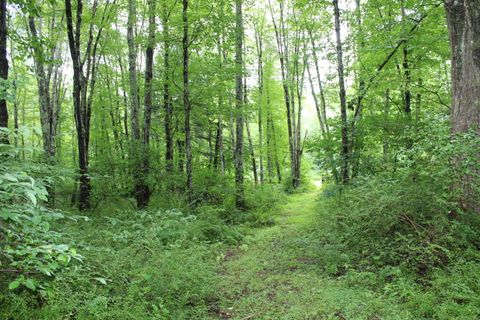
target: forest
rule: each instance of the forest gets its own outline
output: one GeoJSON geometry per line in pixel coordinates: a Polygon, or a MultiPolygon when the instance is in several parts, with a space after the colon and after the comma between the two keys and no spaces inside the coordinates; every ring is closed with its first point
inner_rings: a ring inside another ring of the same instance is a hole
{"type": "Polygon", "coordinates": [[[480,319],[480,0],[0,0],[0,320],[116,319],[366,319],[480,319]]]}

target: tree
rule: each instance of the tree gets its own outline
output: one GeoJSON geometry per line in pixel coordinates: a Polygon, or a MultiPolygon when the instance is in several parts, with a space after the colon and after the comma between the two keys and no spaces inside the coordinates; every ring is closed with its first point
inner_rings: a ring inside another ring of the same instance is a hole
{"type": "Polygon", "coordinates": [[[348,132],[347,111],[346,96],[344,75],[343,54],[342,43],[340,31],[340,12],[338,4],[338,0],[333,0],[335,23],[336,47],[339,90],[340,103],[341,119],[341,133],[342,137],[341,154],[341,177],[343,185],[349,183],[349,151],[348,132]]]}
{"type": "Polygon", "coordinates": [[[151,121],[152,101],[153,54],[155,35],[155,3],[151,1],[148,2],[149,27],[146,53],[144,110],[143,135],[140,123],[141,122],[139,90],[137,75],[137,45],[135,39],[135,30],[137,19],[137,15],[136,0],[129,0],[128,13],[127,33],[128,51],[129,73],[130,92],[129,93],[130,101],[132,136],[132,152],[134,184],[134,194],[138,208],[145,208],[148,204],[150,196],[150,191],[146,181],[148,174],[148,149],[151,121]]]}
{"type": "MultiPolygon", "coordinates": [[[[447,14],[447,23],[449,31],[452,60],[452,67],[451,71],[452,81],[452,97],[451,120],[453,134],[460,134],[472,131],[479,135],[480,131],[480,0],[445,0],[445,6],[447,14]]],[[[477,196],[476,191],[472,184],[474,177],[470,174],[464,174],[462,178],[461,185],[463,192],[461,203],[464,207],[480,213],[480,203],[476,202],[477,196]]],[[[474,175],[478,173],[478,166],[473,168],[474,175]]],[[[461,157],[455,160],[457,163],[462,161],[461,157]]]]}
{"type": "MultiPolygon", "coordinates": [[[[103,29],[103,24],[107,18],[109,11],[109,2],[104,6],[99,28],[94,36],[94,19],[91,19],[85,51],[81,53],[82,45],[81,36],[82,32],[83,4],[82,0],[77,0],[75,20],[75,24],[73,18],[71,0],[65,0],[65,8],[67,24],[67,28],[68,44],[72,61],[73,73],[73,93],[74,115],[77,137],[78,158],[79,166],[79,210],[85,210],[90,209],[91,205],[90,200],[90,191],[91,189],[89,171],[89,154],[90,132],[90,124],[94,90],[98,67],[98,58],[97,53],[99,42],[103,29]]],[[[98,10],[98,1],[96,0],[92,4],[92,16],[95,17],[98,10]]]]}
{"type": "Polygon", "coordinates": [[[269,7],[274,28],[282,80],[283,94],[285,103],[287,118],[288,143],[289,147],[290,159],[291,187],[298,188],[300,184],[302,143],[301,138],[301,115],[302,109],[300,92],[302,92],[304,74],[305,68],[301,72],[299,66],[299,60],[302,53],[305,57],[306,52],[300,52],[301,42],[305,40],[300,25],[296,19],[295,7],[291,8],[293,18],[286,15],[289,8],[285,8],[285,1],[279,1],[279,17],[276,19],[273,7],[269,0],[269,7]],[[292,43],[291,38],[293,38],[293,52],[291,52],[292,43]],[[298,106],[298,111],[296,111],[296,101],[298,106]],[[288,32],[291,28],[293,35],[288,32]]]}
{"type": "Polygon", "coordinates": [[[162,6],[162,24],[163,46],[163,62],[164,68],[163,91],[164,120],[165,142],[165,152],[166,170],[170,175],[173,171],[174,149],[172,126],[173,108],[171,100],[170,83],[170,42],[171,44],[169,29],[169,18],[171,13],[167,9],[166,1],[162,6]]]}
{"type": "MultiPolygon", "coordinates": [[[[32,45],[35,68],[35,72],[37,79],[39,105],[44,151],[48,161],[53,161],[56,153],[56,140],[61,100],[63,76],[59,67],[54,61],[59,55],[58,44],[53,43],[51,50],[47,53],[38,34],[35,16],[30,14],[28,21],[30,32],[33,39],[32,45]]],[[[56,20],[54,15],[51,21],[50,30],[52,34],[49,35],[53,37],[53,30],[56,20]]],[[[55,38],[51,39],[52,43],[55,38]]]]}
{"type": "Polygon", "coordinates": [[[183,19],[183,38],[182,42],[183,56],[183,96],[184,118],[185,146],[186,169],[187,179],[186,185],[189,204],[192,204],[193,200],[192,169],[192,156],[191,139],[190,116],[191,111],[189,81],[189,47],[190,43],[189,36],[189,29],[188,10],[189,0],[183,0],[182,21],[183,19]]]}
{"type": "MultiPolygon", "coordinates": [[[[7,93],[8,70],[7,47],[7,0],[0,0],[0,80],[3,83],[0,83],[0,128],[8,128],[8,113],[6,97],[7,93]]],[[[8,135],[0,132],[0,143],[9,143],[8,135]]]]}
{"type": "Polygon", "coordinates": [[[236,128],[235,155],[234,153],[235,165],[235,183],[236,187],[235,202],[237,208],[245,208],[244,183],[243,160],[243,106],[244,102],[243,85],[243,40],[244,36],[242,6],[242,0],[236,0],[235,3],[236,12],[235,37],[235,59],[236,73],[235,77],[236,81],[235,100],[236,111],[235,112],[236,128]]]}

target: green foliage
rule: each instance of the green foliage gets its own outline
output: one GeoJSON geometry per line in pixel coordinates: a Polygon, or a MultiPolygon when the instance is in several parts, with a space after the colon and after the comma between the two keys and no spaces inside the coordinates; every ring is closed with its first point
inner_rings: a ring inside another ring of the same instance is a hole
{"type": "Polygon", "coordinates": [[[82,263],[83,257],[69,244],[65,244],[64,234],[54,227],[58,222],[68,219],[76,219],[76,217],[68,216],[59,211],[45,208],[41,203],[47,201],[47,194],[46,184],[53,179],[43,176],[37,178],[38,172],[43,170],[47,172],[49,168],[45,165],[27,162],[18,162],[14,157],[19,153],[20,149],[4,145],[0,145],[6,151],[0,154],[3,160],[0,166],[0,202],[2,206],[0,210],[0,225],[1,233],[0,240],[1,246],[0,251],[1,255],[0,262],[2,269],[0,275],[3,283],[8,283],[8,289],[15,290],[27,288],[33,291],[37,291],[42,295],[47,295],[48,283],[59,272],[69,269],[74,259],[82,263]]]}
{"type": "Polygon", "coordinates": [[[479,141],[474,133],[451,139],[447,127],[439,122],[430,126],[429,131],[419,131],[414,145],[398,156],[395,171],[386,170],[375,175],[358,177],[352,186],[345,187],[332,184],[325,186],[322,191],[321,217],[318,222],[322,227],[314,233],[319,245],[319,253],[323,258],[323,269],[332,277],[346,280],[352,286],[370,287],[394,298],[418,319],[466,319],[479,317],[480,311],[477,297],[480,293],[477,278],[474,274],[480,258],[478,251],[480,220],[477,215],[463,210],[458,204],[461,197],[455,190],[457,179],[468,173],[474,185],[478,186],[478,177],[469,168],[478,167],[478,156],[474,150],[479,150],[479,141]],[[464,165],[452,165],[453,155],[460,156],[464,165]],[[436,138],[432,140],[432,131],[436,138]]]}
{"type": "Polygon", "coordinates": [[[283,198],[279,189],[271,187],[248,191],[248,201],[256,210],[249,212],[237,212],[227,214],[228,210],[216,205],[204,205],[189,213],[174,209],[166,210],[133,211],[118,206],[102,205],[103,211],[97,211],[91,215],[91,222],[83,224],[76,223],[64,224],[67,241],[78,243],[85,256],[84,263],[76,268],[59,272],[49,286],[49,291],[40,305],[28,295],[8,293],[1,295],[0,300],[3,306],[0,316],[13,319],[33,318],[38,319],[51,319],[73,314],[79,319],[205,319],[209,313],[209,308],[219,298],[217,289],[218,277],[216,266],[225,246],[237,244],[248,230],[247,225],[271,224],[271,215],[283,198]]]}

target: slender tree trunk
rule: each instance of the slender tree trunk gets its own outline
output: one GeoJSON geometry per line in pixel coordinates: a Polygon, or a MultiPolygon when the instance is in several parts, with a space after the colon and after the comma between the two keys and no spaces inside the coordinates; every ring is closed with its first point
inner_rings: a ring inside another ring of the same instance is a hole
{"type": "MultiPolygon", "coordinates": [[[[364,144],[363,138],[364,139],[363,135],[359,133],[358,126],[363,114],[362,98],[358,94],[356,104],[356,108],[352,107],[354,110],[354,118],[351,124],[351,132],[349,150],[349,157],[351,164],[351,178],[353,179],[358,175],[360,167],[361,152],[364,144]]],[[[363,37],[363,32],[361,14],[361,4],[360,0],[355,0],[356,7],[355,10],[356,21],[358,32],[357,40],[355,44],[356,58],[361,65],[361,53],[360,49],[364,48],[365,44],[363,37]]],[[[358,70],[355,74],[356,81],[358,82],[358,92],[363,92],[365,89],[365,85],[364,76],[362,70],[358,70]]]]}
{"type": "Polygon", "coordinates": [[[263,126],[262,122],[263,112],[263,105],[264,83],[263,58],[263,43],[262,34],[255,30],[256,45],[257,49],[258,65],[258,85],[259,89],[258,110],[258,121],[259,143],[259,155],[260,177],[260,183],[263,184],[264,180],[263,154],[263,126]]]}
{"type": "MultiPolygon", "coordinates": [[[[252,165],[252,174],[253,172],[255,186],[258,186],[259,181],[258,176],[257,164],[255,154],[255,150],[248,120],[248,115],[243,119],[246,129],[247,133],[247,137],[252,165]]],[[[246,76],[244,72],[243,77],[243,100],[244,106],[248,105],[247,82],[246,76]]],[[[243,57],[246,57],[246,53],[245,38],[243,38],[243,57]]],[[[243,59],[243,70],[246,70],[245,59],[243,59]]]]}
{"type": "MultiPolygon", "coordinates": [[[[134,194],[136,201],[137,207],[141,209],[148,205],[149,195],[148,187],[145,182],[146,176],[146,163],[148,155],[145,155],[146,151],[145,147],[148,142],[149,126],[143,133],[143,140],[140,125],[140,111],[138,90],[137,69],[137,46],[135,42],[135,30],[137,15],[136,4],[136,0],[129,0],[128,5],[127,37],[128,49],[129,75],[130,90],[129,92],[131,116],[132,140],[132,160],[134,184],[134,194]]],[[[147,54],[146,62],[147,64],[145,74],[146,78],[145,85],[147,90],[150,85],[150,98],[146,92],[145,96],[145,118],[146,124],[150,125],[149,113],[151,112],[151,78],[152,66],[148,64],[153,64],[153,47],[146,50],[152,49],[147,54]],[[152,57],[147,56],[151,53],[152,57]]]]}
{"type": "Polygon", "coordinates": [[[192,154],[191,145],[190,116],[191,108],[190,104],[189,81],[189,35],[188,8],[189,0],[183,0],[183,9],[182,13],[183,23],[183,39],[182,43],[183,51],[183,93],[184,115],[185,144],[186,165],[187,181],[186,185],[189,204],[192,204],[193,198],[192,173],[192,154]]]}
{"type": "Polygon", "coordinates": [[[289,83],[289,76],[288,69],[289,65],[288,58],[288,47],[284,40],[286,39],[283,20],[283,2],[280,2],[280,26],[277,25],[272,8],[271,10],[272,20],[275,32],[280,63],[282,80],[287,117],[287,122],[288,136],[290,159],[292,181],[292,185],[294,185],[293,180],[295,160],[294,135],[293,127],[295,122],[292,118],[292,111],[294,108],[292,105],[291,95],[294,94],[290,92],[289,83]]]}
{"type": "Polygon", "coordinates": [[[316,111],[317,117],[322,135],[323,138],[325,138],[326,134],[323,118],[321,109],[318,100],[312,78],[309,64],[307,64],[307,70],[308,78],[312,95],[313,98],[316,111]]]}
{"type": "MultiPolygon", "coordinates": [[[[0,0],[0,78],[3,82],[0,88],[0,92],[1,96],[6,96],[6,88],[8,77],[8,70],[7,47],[7,0],[0,0]]],[[[7,103],[5,99],[0,99],[0,130],[3,128],[8,128],[8,116],[7,103]]],[[[8,134],[0,132],[0,143],[9,144],[8,134]]]]}
{"type": "Polygon", "coordinates": [[[15,101],[13,106],[14,126],[15,133],[14,142],[15,147],[18,147],[18,136],[19,122],[18,107],[17,92],[18,88],[16,87],[15,80],[14,81],[15,101]]]}
{"type": "MultiPolygon", "coordinates": [[[[447,23],[449,31],[452,56],[452,102],[451,115],[452,131],[454,135],[461,134],[471,131],[480,136],[480,18],[480,0],[445,0],[445,6],[447,13],[447,23]]],[[[462,207],[480,214],[480,203],[477,191],[478,184],[480,153],[477,152],[477,164],[469,168],[470,173],[466,173],[463,156],[459,155],[453,160],[462,177],[459,186],[463,192],[460,201],[462,207]]]]}
{"type": "Polygon", "coordinates": [[[302,102],[303,92],[305,73],[307,63],[306,44],[303,44],[303,52],[300,51],[301,42],[305,40],[303,35],[298,34],[296,41],[296,49],[294,75],[294,80],[296,87],[298,110],[295,121],[295,114],[293,114],[295,122],[297,122],[295,128],[295,169],[293,177],[293,185],[296,189],[300,186],[301,178],[301,168],[302,146],[301,131],[302,133],[302,117],[301,117],[303,105],[302,102]],[[300,67],[300,58],[303,54],[303,62],[300,67]]]}
{"type": "Polygon", "coordinates": [[[220,114],[217,121],[216,137],[215,140],[215,144],[214,159],[213,166],[216,171],[220,168],[220,171],[223,176],[225,169],[224,159],[223,148],[223,124],[222,117],[220,114]]]}
{"type": "Polygon", "coordinates": [[[267,99],[267,124],[266,128],[267,150],[267,165],[268,179],[269,183],[272,183],[273,177],[273,157],[272,152],[273,154],[272,147],[273,149],[272,142],[272,132],[270,123],[271,123],[270,101],[269,96],[268,87],[266,91],[267,99]]]}
{"type": "Polygon", "coordinates": [[[273,120],[270,121],[270,122],[272,133],[273,147],[274,151],[275,167],[276,167],[278,183],[281,183],[282,181],[281,168],[278,154],[277,141],[275,131],[275,126],[273,120]]]}
{"type": "Polygon", "coordinates": [[[254,148],[253,142],[248,121],[249,120],[245,119],[245,123],[249,147],[250,155],[252,163],[252,172],[254,176],[255,187],[256,186],[257,186],[259,181],[258,179],[257,166],[254,148]]]}
{"type": "Polygon", "coordinates": [[[333,0],[335,23],[336,45],[339,90],[341,117],[341,132],[342,136],[341,157],[341,177],[343,185],[349,183],[349,153],[348,132],[347,113],[346,96],[344,76],[343,53],[340,31],[340,13],[338,4],[338,0],[333,0]]]}
{"type": "Polygon", "coordinates": [[[90,197],[90,179],[88,171],[89,166],[88,151],[88,137],[87,130],[89,130],[88,126],[86,106],[82,97],[85,90],[86,92],[86,79],[83,73],[80,55],[80,44],[81,26],[83,10],[83,4],[81,0],[77,1],[75,30],[72,15],[72,11],[71,0],[65,0],[65,4],[67,23],[67,32],[69,45],[73,67],[73,96],[75,120],[76,125],[79,168],[79,210],[87,210],[91,208],[90,197]]]}
{"type": "Polygon", "coordinates": [[[139,108],[138,86],[137,75],[137,47],[135,41],[135,33],[136,17],[137,13],[136,8],[136,0],[129,0],[128,5],[129,11],[128,15],[127,32],[129,77],[130,90],[129,90],[131,121],[131,126],[133,143],[136,144],[135,148],[137,147],[140,140],[140,131],[139,108]]]}
{"type": "Polygon", "coordinates": [[[162,16],[163,38],[164,38],[163,45],[164,80],[163,83],[163,102],[165,113],[164,118],[165,140],[165,149],[166,170],[169,174],[173,173],[174,149],[174,145],[172,128],[173,110],[170,93],[170,45],[169,22],[169,14],[167,10],[165,2],[162,8],[163,12],[162,16]]]}
{"type": "MultiPolygon", "coordinates": [[[[18,136],[19,120],[18,115],[19,101],[18,94],[19,94],[17,85],[18,75],[16,71],[15,60],[12,56],[11,58],[11,66],[14,71],[14,77],[12,80],[12,85],[14,100],[13,104],[14,130],[15,135],[14,136],[14,146],[18,148],[18,136]]],[[[10,51],[14,53],[14,50],[13,41],[10,41],[10,51]]],[[[19,160],[19,155],[16,155],[15,158],[19,160]]]]}
{"type": "Polygon", "coordinates": [[[389,113],[390,105],[390,91],[388,88],[385,92],[385,96],[384,109],[383,114],[384,112],[384,120],[383,141],[383,155],[384,165],[388,164],[389,150],[388,128],[389,113]]]}
{"type": "MultiPolygon", "coordinates": [[[[56,112],[56,106],[54,103],[54,94],[52,95],[50,91],[50,81],[51,77],[47,75],[45,68],[44,62],[47,58],[41,43],[38,37],[34,16],[29,16],[29,27],[32,37],[34,40],[33,47],[35,67],[35,72],[37,79],[41,126],[42,130],[43,144],[45,155],[48,161],[52,161],[55,156],[55,149],[56,125],[58,119],[58,115],[56,112]]],[[[55,88],[56,83],[53,83],[53,90],[56,91],[55,88]]]]}
{"type": "Polygon", "coordinates": [[[236,112],[235,118],[236,120],[236,135],[234,159],[235,159],[235,175],[236,193],[235,197],[236,207],[241,209],[245,208],[244,183],[243,160],[243,106],[244,102],[243,87],[243,40],[244,34],[243,25],[242,0],[235,0],[236,10],[235,46],[236,46],[235,56],[236,74],[236,100],[235,98],[236,112]]]}
{"type": "Polygon", "coordinates": [[[155,0],[148,0],[148,41],[146,50],[145,69],[144,111],[143,128],[143,147],[141,148],[140,161],[140,176],[137,187],[137,207],[142,208],[147,207],[150,199],[150,189],[145,179],[148,179],[149,171],[149,148],[151,123],[152,105],[153,87],[152,83],[153,75],[154,51],[156,27],[155,16],[155,0]]]}
{"type": "MultiPolygon", "coordinates": [[[[403,91],[404,99],[404,111],[407,116],[409,116],[411,112],[411,93],[410,88],[411,76],[410,72],[408,43],[406,39],[403,45],[403,60],[402,64],[404,76],[404,93],[403,91]]],[[[406,21],[406,16],[404,0],[401,0],[401,10],[402,22],[405,23],[406,21]]]]}
{"type": "Polygon", "coordinates": [[[329,128],[327,119],[326,110],[326,101],[322,82],[320,74],[320,72],[317,53],[317,49],[315,41],[313,37],[312,31],[309,29],[308,31],[310,40],[312,47],[312,54],[314,61],[319,90],[320,99],[321,115],[321,116],[323,120],[324,130],[327,134],[329,132],[329,128]]]}

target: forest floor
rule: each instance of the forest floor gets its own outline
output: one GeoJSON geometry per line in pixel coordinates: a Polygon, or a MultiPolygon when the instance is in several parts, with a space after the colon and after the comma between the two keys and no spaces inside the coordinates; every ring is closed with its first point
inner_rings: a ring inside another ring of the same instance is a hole
{"type": "MultiPolygon", "coordinates": [[[[247,236],[242,245],[227,251],[218,269],[222,280],[221,287],[221,299],[212,310],[216,319],[273,319],[402,319],[392,315],[402,313],[401,308],[365,286],[356,286],[338,276],[329,274],[322,253],[325,245],[317,232],[319,227],[325,232],[329,232],[325,213],[321,213],[318,199],[320,191],[316,189],[305,193],[289,196],[287,202],[281,206],[274,226],[260,229],[251,236],[247,236]]],[[[403,320],[409,317],[405,313],[403,320]]],[[[340,259],[341,251],[336,258],[340,259]]]]}
{"type": "Polygon", "coordinates": [[[315,225],[314,218],[317,214],[316,210],[317,204],[318,190],[290,196],[287,203],[281,206],[275,225],[260,230],[252,236],[248,236],[238,248],[227,251],[219,270],[222,280],[222,298],[217,313],[223,319],[302,319],[308,315],[309,306],[316,300],[325,286],[322,278],[318,273],[316,257],[310,255],[305,246],[306,242],[305,236],[309,234],[310,229],[315,225]]]}

